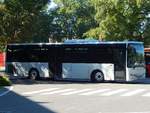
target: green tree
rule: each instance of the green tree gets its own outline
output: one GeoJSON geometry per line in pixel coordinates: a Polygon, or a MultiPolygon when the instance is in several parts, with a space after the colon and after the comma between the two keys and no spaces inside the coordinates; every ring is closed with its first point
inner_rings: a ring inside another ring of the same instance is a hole
{"type": "Polygon", "coordinates": [[[145,39],[146,41],[146,37],[144,37],[144,32],[148,30],[149,23],[150,5],[150,0],[91,0],[91,2],[95,8],[96,12],[95,16],[97,23],[98,21],[99,26],[93,29],[91,29],[87,32],[84,34],[87,36],[91,36],[98,37],[102,39],[109,40],[126,40],[124,39],[133,40],[138,40],[142,41],[145,39]]]}
{"type": "Polygon", "coordinates": [[[56,11],[55,16],[56,14],[54,22],[57,27],[57,33],[54,34],[54,38],[55,36],[60,38],[60,40],[65,39],[79,38],[83,38],[84,37],[83,34],[91,28],[93,28],[97,26],[97,24],[95,20],[94,19],[94,8],[89,1],[89,0],[55,0],[55,2],[57,5],[56,11]]]}
{"type": "Polygon", "coordinates": [[[48,41],[50,26],[51,28],[50,23],[53,19],[52,20],[46,12],[46,10],[47,4],[51,1],[47,0],[5,0],[2,2],[0,2],[0,40],[4,40],[6,43],[21,42],[32,42],[36,41],[39,42],[44,41],[48,41]]]}
{"type": "Polygon", "coordinates": [[[0,52],[5,50],[5,46],[7,42],[5,35],[5,31],[3,27],[4,23],[3,22],[3,16],[5,11],[6,13],[6,10],[5,5],[4,5],[2,0],[0,2],[0,52]]]}

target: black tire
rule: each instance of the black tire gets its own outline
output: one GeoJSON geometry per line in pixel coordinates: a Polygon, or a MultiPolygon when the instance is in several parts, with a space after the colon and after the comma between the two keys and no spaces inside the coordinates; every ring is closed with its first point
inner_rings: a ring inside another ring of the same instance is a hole
{"type": "Polygon", "coordinates": [[[38,80],[40,77],[39,78],[39,74],[38,70],[33,68],[33,70],[32,68],[29,72],[29,77],[27,78],[34,80],[38,80]]]}
{"type": "Polygon", "coordinates": [[[101,71],[97,70],[96,70],[92,72],[91,77],[91,81],[94,82],[104,82],[104,75],[101,71]]]}

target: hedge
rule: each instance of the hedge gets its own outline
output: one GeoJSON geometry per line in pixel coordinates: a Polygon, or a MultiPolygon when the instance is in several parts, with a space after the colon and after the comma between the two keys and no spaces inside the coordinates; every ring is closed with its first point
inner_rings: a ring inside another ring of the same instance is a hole
{"type": "Polygon", "coordinates": [[[11,83],[7,76],[3,75],[2,77],[0,74],[0,86],[10,86],[11,84],[11,83]]]}

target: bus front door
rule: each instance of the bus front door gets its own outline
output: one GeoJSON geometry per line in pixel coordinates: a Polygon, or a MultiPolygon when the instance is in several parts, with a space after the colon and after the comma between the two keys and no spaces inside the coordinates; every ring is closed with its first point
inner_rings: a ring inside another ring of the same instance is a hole
{"type": "Polygon", "coordinates": [[[121,49],[118,48],[114,50],[114,57],[113,55],[114,59],[114,80],[119,81],[126,81],[126,62],[125,64],[126,60],[126,53],[125,49],[121,48],[123,49],[121,49]]]}
{"type": "Polygon", "coordinates": [[[125,68],[124,66],[115,65],[114,70],[115,70],[114,79],[116,81],[126,81],[126,77],[125,68]]]}

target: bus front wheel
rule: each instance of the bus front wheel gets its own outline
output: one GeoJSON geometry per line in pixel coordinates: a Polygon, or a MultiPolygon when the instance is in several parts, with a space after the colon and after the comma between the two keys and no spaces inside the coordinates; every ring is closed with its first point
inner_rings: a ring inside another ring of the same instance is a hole
{"type": "Polygon", "coordinates": [[[104,75],[101,71],[97,70],[96,70],[92,72],[91,77],[91,81],[94,82],[103,82],[104,80],[104,75]]]}
{"type": "Polygon", "coordinates": [[[37,69],[31,69],[29,72],[29,77],[27,78],[34,80],[40,79],[39,78],[39,73],[37,69]]]}

